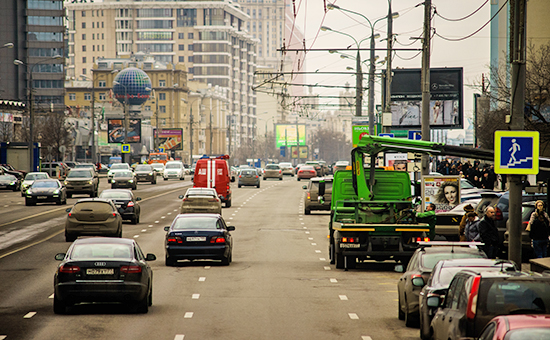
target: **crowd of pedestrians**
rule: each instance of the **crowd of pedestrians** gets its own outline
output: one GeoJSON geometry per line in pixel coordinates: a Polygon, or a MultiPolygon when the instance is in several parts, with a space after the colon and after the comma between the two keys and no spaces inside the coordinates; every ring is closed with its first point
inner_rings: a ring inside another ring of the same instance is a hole
{"type": "Polygon", "coordinates": [[[470,161],[462,162],[458,160],[448,159],[443,160],[436,160],[434,165],[435,167],[435,171],[444,175],[458,175],[469,180],[472,184],[478,188],[489,189],[489,190],[500,189],[504,190],[506,188],[499,188],[497,187],[499,183],[505,183],[506,181],[494,172],[494,164],[481,164],[480,161],[476,161],[472,164],[470,161]]]}

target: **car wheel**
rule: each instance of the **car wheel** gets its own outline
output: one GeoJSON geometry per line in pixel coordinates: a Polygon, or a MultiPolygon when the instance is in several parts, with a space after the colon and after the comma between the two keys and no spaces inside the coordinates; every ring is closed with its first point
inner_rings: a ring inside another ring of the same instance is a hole
{"type": "Polygon", "coordinates": [[[168,180],[166,179],[168,178],[164,177],[164,181],[168,180]]]}
{"type": "Polygon", "coordinates": [[[263,177],[264,182],[266,179],[266,177],[263,177]]]}
{"type": "Polygon", "coordinates": [[[225,202],[225,207],[227,208],[231,207],[231,199],[225,202]]]}
{"type": "Polygon", "coordinates": [[[335,255],[334,242],[332,241],[331,240],[329,248],[329,252],[330,264],[334,264],[335,262],[335,255]]]}
{"type": "Polygon", "coordinates": [[[152,306],[153,303],[152,290],[153,292],[152,287],[152,283],[151,281],[150,285],[148,297],[148,306],[152,306]]]}
{"type": "Polygon", "coordinates": [[[406,327],[413,328],[418,327],[418,318],[414,315],[408,311],[408,304],[406,300],[405,301],[405,323],[406,327]]]}
{"type": "Polygon", "coordinates": [[[279,180],[282,181],[283,179],[284,178],[280,177],[279,180]]]}
{"type": "Polygon", "coordinates": [[[137,224],[137,216],[133,216],[130,220],[132,224],[135,224],[133,225],[137,224]]]}
{"type": "Polygon", "coordinates": [[[54,313],[57,314],[65,314],[66,312],[67,304],[66,304],[61,300],[56,297],[58,296],[54,294],[53,309],[54,313]]]}
{"type": "Polygon", "coordinates": [[[111,189],[115,189],[116,187],[117,186],[111,185],[111,189]]]}
{"type": "Polygon", "coordinates": [[[62,205],[62,200],[60,196],[59,198],[56,202],[56,205],[62,205]]]}
{"type": "Polygon", "coordinates": [[[165,258],[165,265],[168,266],[173,266],[177,263],[176,262],[174,259],[170,258],[166,255],[165,258]]]}
{"type": "Polygon", "coordinates": [[[25,196],[24,192],[21,192],[21,197],[25,197],[25,196]]]}
{"type": "Polygon", "coordinates": [[[66,199],[64,199],[62,204],[65,205],[67,204],[67,197],[64,198],[66,199]]]}
{"type": "Polygon", "coordinates": [[[423,340],[429,340],[431,339],[431,335],[429,334],[429,330],[425,330],[423,317],[421,312],[419,316],[420,332],[420,338],[423,340]]]}
{"type": "Polygon", "coordinates": [[[145,314],[149,312],[148,311],[149,303],[148,305],[149,299],[149,294],[146,294],[146,295],[141,301],[137,302],[136,307],[136,312],[139,313],[145,314]]]}
{"type": "Polygon", "coordinates": [[[36,205],[36,202],[34,202],[31,200],[26,200],[25,203],[26,206],[32,206],[36,205]]]}
{"type": "Polygon", "coordinates": [[[137,223],[140,223],[140,213],[138,213],[137,218],[137,223]]]}
{"type": "Polygon", "coordinates": [[[258,188],[260,188],[260,182],[258,182],[257,187],[258,188]]]}
{"type": "Polygon", "coordinates": [[[335,256],[335,267],[338,269],[344,269],[344,256],[340,254],[336,253],[335,256]]]}
{"type": "Polygon", "coordinates": [[[66,242],[73,242],[75,241],[77,237],[76,236],[65,233],[65,236],[66,242]]]}
{"type": "Polygon", "coordinates": [[[67,198],[72,198],[72,193],[67,193],[67,198]]]}
{"type": "MultiPolygon", "coordinates": [[[[398,297],[398,319],[401,320],[405,320],[405,314],[401,308],[401,299],[402,298],[398,297]]],[[[398,295],[399,297],[399,294],[398,295]]]]}
{"type": "Polygon", "coordinates": [[[307,209],[305,209],[304,212],[305,215],[310,215],[311,214],[311,210],[307,209]]]}
{"type": "Polygon", "coordinates": [[[156,184],[156,179],[155,181],[151,181],[152,186],[153,185],[156,184]]]}
{"type": "Polygon", "coordinates": [[[122,238],[122,225],[119,226],[119,232],[118,230],[117,236],[118,238],[122,238]]]}
{"type": "Polygon", "coordinates": [[[300,181],[302,179],[298,177],[297,180],[298,181],[300,181]]]}
{"type": "Polygon", "coordinates": [[[186,177],[181,177],[180,180],[184,180],[185,178],[186,177]]]}
{"type": "Polygon", "coordinates": [[[241,188],[241,184],[238,184],[238,188],[241,188]]]}
{"type": "Polygon", "coordinates": [[[230,252],[227,257],[223,257],[221,261],[221,264],[225,266],[228,266],[230,264],[231,260],[231,252],[230,252]]]}

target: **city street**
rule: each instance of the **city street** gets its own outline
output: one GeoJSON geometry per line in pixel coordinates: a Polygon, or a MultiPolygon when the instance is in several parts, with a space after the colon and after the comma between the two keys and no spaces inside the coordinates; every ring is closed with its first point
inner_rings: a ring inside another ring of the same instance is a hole
{"type": "MultiPolygon", "coordinates": [[[[262,181],[259,189],[248,187],[240,189],[233,183],[233,206],[222,210],[224,219],[237,229],[232,233],[234,242],[233,261],[228,267],[209,261],[184,262],[175,267],[166,267],[164,263],[164,226],[169,225],[179,210],[179,197],[191,184],[188,176],[185,181],[159,181],[157,185],[139,184],[135,194],[141,198],[141,224],[123,223],[123,237],[136,239],[145,253],[155,253],[157,260],[150,263],[153,269],[153,304],[148,314],[136,314],[125,306],[113,304],[86,304],[77,306],[67,315],[55,315],[52,310],[53,278],[58,263],[54,258],[55,254],[65,252],[69,246],[64,237],[65,210],[77,201],[80,196],[69,200],[67,206],[45,204],[27,208],[19,192],[0,192],[0,297],[0,339],[170,339],[374,339],[418,339],[418,330],[407,328],[397,317],[397,281],[400,274],[393,271],[393,263],[365,263],[350,271],[337,270],[329,264],[327,232],[329,212],[314,212],[308,216],[303,215],[303,183],[287,177],[283,181],[273,180],[262,181]]],[[[102,177],[100,191],[109,187],[102,177]]]]}

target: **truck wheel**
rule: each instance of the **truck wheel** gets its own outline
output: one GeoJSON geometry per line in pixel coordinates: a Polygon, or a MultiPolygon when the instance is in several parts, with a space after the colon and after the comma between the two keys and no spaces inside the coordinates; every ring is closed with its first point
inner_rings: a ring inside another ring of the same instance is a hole
{"type": "Polygon", "coordinates": [[[305,209],[304,212],[305,215],[310,215],[311,213],[312,212],[308,209],[305,209]]]}
{"type": "Polygon", "coordinates": [[[225,202],[225,207],[227,208],[231,207],[231,199],[225,202]]]}
{"type": "Polygon", "coordinates": [[[335,265],[337,269],[344,269],[344,256],[340,254],[336,253],[335,254],[335,265]]]}
{"type": "Polygon", "coordinates": [[[329,251],[330,264],[334,264],[335,262],[335,251],[334,247],[335,247],[333,242],[330,242],[329,251]]]}

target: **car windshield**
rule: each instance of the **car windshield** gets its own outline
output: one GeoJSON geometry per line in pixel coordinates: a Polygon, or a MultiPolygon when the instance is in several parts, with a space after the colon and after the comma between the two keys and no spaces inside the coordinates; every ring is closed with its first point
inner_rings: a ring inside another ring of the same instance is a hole
{"type": "Polygon", "coordinates": [[[135,170],[138,171],[152,171],[152,167],[149,165],[139,165],[137,166],[136,166],[135,170]]]}
{"type": "Polygon", "coordinates": [[[160,163],[153,163],[151,166],[155,169],[163,169],[164,167],[164,165],[160,163]]]}
{"type": "Polygon", "coordinates": [[[451,253],[450,249],[449,252],[430,253],[426,253],[421,257],[422,267],[425,268],[433,269],[437,262],[441,260],[453,259],[472,258],[482,258],[483,256],[478,253],[472,252],[465,253],[455,252],[451,253]]]}
{"type": "Polygon", "coordinates": [[[485,271],[500,271],[503,265],[506,268],[513,268],[512,264],[506,264],[500,265],[482,267],[473,266],[471,267],[450,267],[442,268],[437,278],[434,278],[432,284],[436,282],[442,286],[449,286],[452,280],[456,273],[465,269],[469,269],[473,268],[477,270],[477,269],[485,271]]]}
{"type": "Polygon", "coordinates": [[[186,217],[182,218],[179,218],[175,220],[171,230],[184,230],[207,229],[217,229],[217,219],[210,217],[186,217]]]}
{"type": "Polygon", "coordinates": [[[290,163],[280,163],[279,165],[282,167],[292,167],[292,164],[290,163]]]}
{"type": "Polygon", "coordinates": [[[173,163],[169,164],[168,164],[164,167],[167,169],[179,169],[183,166],[181,164],[173,163]]]}
{"type": "Polygon", "coordinates": [[[119,172],[115,172],[113,177],[132,177],[132,173],[129,171],[117,171],[119,172]]]}
{"type": "Polygon", "coordinates": [[[42,182],[38,181],[33,183],[32,188],[58,188],[59,186],[57,182],[55,181],[44,181],[42,182]]]}
{"type": "Polygon", "coordinates": [[[241,175],[256,175],[256,170],[241,170],[241,175]]]}
{"type": "Polygon", "coordinates": [[[475,188],[475,186],[471,184],[468,180],[464,179],[463,178],[460,182],[460,185],[461,189],[471,189],[475,188]]]}
{"type": "Polygon", "coordinates": [[[150,160],[167,160],[167,155],[165,154],[151,154],[150,156],[150,160]]]}
{"type": "Polygon", "coordinates": [[[48,177],[49,176],[45,173],[40,173],[38,174],[28,174],[25,178],[25,180],[30,180],[47,179],[48,177]]]}
{"type": "Polygon", "coordinates": [[[132,249],[130,245],[122,244],[108,244],[103,243],[99,244],[77,244],[74,246],[70,255],[70,258],[75,260],[96,259],[132,259],[132,249]]]}
{"type": "Polygon", "coordinates": [[[112,199],[131,199],[131,195],[129,192],[121,191],[105,191],[100,194],[99,198],[112,199]]]}
{"type": "Polygon", "coordinates": [[[520,328],[522,329],[517,329],[509,331],[503,340],[522,340],[526,339],[535,340],[543,340],[550,339],[550,328],[520,328]]]}
{"type": "Polygon", "coordinates": [[[268,170],[278,170],[280,169],[279,165],[267,165],[266,168],[268,170]]]}
{"type": "Polygon", "coordinates": [[[74,170],[70,172],[69,173],[67,177],[68,178],[81,178],[85,177],[87,178],[92,177],[92,173],[91,175],[90,171],[76,171],[74,170]]]}
{"type": "Polygon", "coordinates": [[[16,180],[16,177],[12,175],[0,175],[0,180],[8,180],[13,181],[11,180],[16,180]]]}
{"type": "MultiPolygon", "coordinates": [[[[314,191],[318,191],[319,186],[319,182],[317,181],[312,181],[311,184],[311,190],[314,191]]],[[[332,188],[332,182],[330,181],[325,181],[325,192],[327,192],[327,190],[331,190],[332,188]]]]}
{"type": "Polygon", "coordinates": [[[529,311],[539,311],[543,313],[550,313],[550,285],[548,280],[532,280],[531,277],[527,280],[511,280],[507,277],[505,278],[498,278],[481,285],[479,295],[485,298],[478,298],[478,307],[482,315],[498,315],[509,314],[523,310],[527,313],[529,311]]]}
{"type": "Polygon", "coordinates": [[[110,169],[112,170],[121,169],[127,169],[130,167],[126,164],[122,163],[123,164],[113,164],[110,169]]]}
{"type": "Polygon", "coordinates": [[[90,164],[79,164],[75,165],[75,168],[94,168],[94,165],[90,164]]]}

